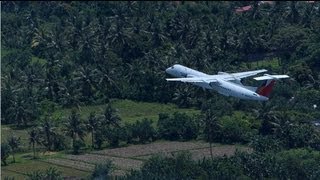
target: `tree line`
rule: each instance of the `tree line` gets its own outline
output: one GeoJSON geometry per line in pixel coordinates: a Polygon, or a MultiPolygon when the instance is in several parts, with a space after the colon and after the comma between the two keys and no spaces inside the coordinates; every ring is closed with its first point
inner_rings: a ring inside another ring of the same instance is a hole
{"type": "MultiPolygon", "coordinates": [[[[280,112],[267,111],[265,107],[261,113],[257,112],[256,118],[251,114],[245,113],[240,111],[236,112],[226,112],[222,113],[213,107],[203,108],[201,114],[188,115],[184,113],[175,112],[174,114],[160,113],[155,127],[153,121],[145,118],[134,123],[123,123],[116,109],[114,109],[109,103],[102,114],[97,114],[93,112],[84,120],[76,110],[72,110],[70,115],[58,124],[58,120],[53,120],[52,116],[46,115],[38,126],[34,127],[29,130],[29,144],[32,149],[34,158],[36,158],[36,154],[37,146],[44,147],[44,150],[51,151],[67,150],[71,148],[73,154],[78,154],[89,147],[89,149],[100,149],[106,146],[113,147],[117,147],[122,144],[148,143],[160,139],[175,141],[186,141],[194,139],[201,139],[210,143],[210,150],[212,150],[211,143],[216,142],[230,144],[236,143],[247,144],[260,152],[266,152],[272,150],[279,151],[294,148],[310,148],[316,150],[320,150],[320,140],[319,131],[316,126],[306,122],[303,116],[300,120],[298,115],[286,111],[280,112]],[[86,144],[83,138],[91,136],[90,144],[86,144]],[[71,141],[72,147],[67,145],[71,141]]],[[[2,162],[5,166],[10,151],[13,156],[13,162],[15,162],[15,158],[14,154],[18,151],[21,144],[20,137],[11,136],[1,145],[2,151],[2,162]]]]}
{"type": "MultiPolygon", "coordinates": [[[[319,165],[320,155],[318,151],[311,151],[307,149],[296,149],[273,153],[263,153],[255,152],[250,154],[242,152],[237,152],[233,157],[217,157],[212,160],[205,158],[197,161],[193,160],[191,154],[187,152],[177,153],[170,157],[154,155],[144,163],[141,169],[128,172],[123,176],[119,176],[115,177],[111,174],[114,170],[114,166],[111,161],[96,165],[92,173],[87,177],[82,177],[86,179],[171,179],[235,179],[239,178],[248,179],[271,178],[280,179],[285,179],[289,178],[294,179],[316,179],[320,177],[319,165]]],[[[34,180],[47,179],[47,178],[60,180],[63,179],[61,172],[54,168],[50,168],[43,171],[34,171],[27,174],[27,179],[34,180]]]]}
{"type": "MultiPolygon", "coordinates": [[[[178,63],[212,74],[218,71],[232,71],[253,70],[253,65],[248,57],[270,54],[276,59],[276,65],[260,66],[276,73],[288,73],[292,78],[289,85],[281,84],[274,95],[280,97],[274,104],[284,104],[293,97],[295,103],[292,108],[296,111],[313,113],[313,104],[319,105],[319,37],[319,12],[318,3],[292,2],[276,2],[272,5],[264,4],[253,7],[252,11],[239,14],[234,12],[235,7],[249,5],[255,2],[188,2],[182,3],[164,2],[14,2],[4,1],[3,5],[2,20],[2,73],[1,90],[2,94],[1,119],[2,123],[26,126],[33,124],[46,112],[45,108],[49,103],[61,107],[76,107],[94,104],[107,104],[110,98],[116,98],[165,103],[172,102],[182,107],[196,106],[201,109],[201,103],[207,99],[216,96],[209,93],[204,94],[201,89],[177,83],[169,83],[165,81],[166,75],[164,70],[173,64],[178,63]]],[[[233,101],[232,106],[238,106],[233,101]]],[[[317,113],[314,118],[320,118],[317,113]]]]}

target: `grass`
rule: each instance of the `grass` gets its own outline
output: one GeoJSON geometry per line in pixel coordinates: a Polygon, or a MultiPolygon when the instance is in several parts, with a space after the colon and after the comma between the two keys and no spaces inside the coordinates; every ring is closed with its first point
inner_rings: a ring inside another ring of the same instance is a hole
{"type": "Polygon", "coordinates": [[[38,170],[45,170],[49,168],[49,167],[53,167],[55,168],[59,171],[61,171],[63,176],[70,176],[85,177],[89,175],[91,173],[87,172],[78,170],[71,168],[63,167],[44,162],[36,160],[32,160],[34,161],[30,161],[23,163],[18,163],[7,166],[2,166],[1,171],[2,169],[1,179],[7,176],[15,177],[15,179],[24,179],[26,178],[26,174],[38,170]]]}
{"type": "MultiPolygon", "coordinates": [[[[133,123],[144,118],[152,119],[155,127],[158,117],[159,113],[166,113],[171,114],[175,112],[181,112],[185,113],[189,115],[201,113],[199,110],[191,109],[183,108],[185,109],[178,108],[176,105],[172,104],[149,103],[145,102],[137,102],[129,100],[121,100],[115,99],[111,101],[112,107],[118,109],[118,113],[124,123],[133,123]]],[[[29,128],[23,129],[17,129],[13,126],[7,125],[1,125],[1,142],[5,141],[12,135],[14,135],[21,138],[21,146],[24,150],[29,148],[28,139],[28,132],[29,128]]],[[[97,105],[95,106],[87,106],[81,107],[79,112],[82,119],[86,119],[92,111],[101,114],[102,114],[106,105],[97,105]]],[[[68,117],[71,113],[72,107],[67,109],[60,109],[54,112],[53,115],[54,119],[59,118],[61,122],[68,117]]],[[[87,145],[91,145],[91,137],[90,133],[85,137],[85,141],[87,145]]]]}
{"type": "MultiPolygon", "coordinates": [[[[144,118],[147,118],[152,120],[155,122],[158,118],[159,113],[167,113],[171,114],[175,112],[181,112],[186,113],[190,115],[197,114],[201,111],[193,109],[181,109],[176,106],[177,105],[171,104],[148,103],[146,102],[137,102],[129,100],[116,100],[111,100],[112,107],[116,108],[123,122],[129,123],[133,123],[144,118]]],[[[81,119],[82,118],[86,119],[92,111],[101,114],[102,114],[106,106],[107,105],[97,105],[95,106],[85,106],[80,108],[81,119]]],[[[53,117],[62,119],[67,118],[67,116],[71,114],[71,108],[67,109],[61,109],[54,112],[53,117]]]]}
{"type": "MultiPolygon", "coordinates": [[[[38,158],[40,159],[34,160],[32,159],[33,155],[32,150],[29,146],[28,141],[28,130],[31,128],[22,129],[18,129],[14,126],[8,125],[1,125],[1,142],[5,142],[11,135],[14,135],[21,138],[21,149],[26,153],[16,153],[16,163],[12,164],[12,155],[6,161],[10,164],[7,166],[3,166],[2,169],[1,179],[7,176],[13,177],[16,179],[25,179],[25,174],[32,171],[39,170],[43,170],[48,168],[52,166],[57,168],[65,176],[76,176],[83,177],[88,175],[88,172],[82,171],[72,168],[65,167],[57,165],[53,165],[42,160],[49,158],[62,158],[67,154],[64,152],[59,152],[52,154],[48,155],[44,154],[38,150],[38,158]]],[[[159,113],[166,113],[170,114],[177,112],[185,113],[189,115],[201,113],[199,110],[191,109],[182,109],[173,104],[165,104],[141,102],[137,102],[129,100],[118,100],[116,99],[111,101],[111,105],[118,110],[118,112],[123,122],[129,123],[133,123],[144,118],[150,119],[156,124],[158,117],[159,113]]],[[[83,119],[87,118],[91,112],[102,114],[106,106],[107,105],[99,105],[95,106],[86,106],[80,108],[80,114],[83,119]]],[[[53,113],[54,119],[58,117],[62,120],[68,117],[71,113],[71,108],[67,109],[59,109],[53,113]]],[[[91,144],[91,134],[89,133],[85,138],[86,143],[88,148],[91,144]]]]}
{"type": "Polygon", "coordinates": [[[28,148],[29,144],[28,143],[28,128],[26,129],[17,129],[13,126],[7,125],[1,125],[1,143],[5,142],[9,137],[13,135],[21,138],[21,147],[24,148],[28,148]]]}
{"type": "Polygon", "coordinates": [[[45,152],[47,153],[38,152],[38,156],[37,159],[31,159],[33,158],[33,154],[34,153],[31,152],[27,153],[16,153],[15,157],[16,159],[16,163],[12,163],[12,156],[10,155],[7,159],[8,166],[2,166],[1,169],[2,173],[1,175],[1,179],[7,176],[12,177],[16,179],[25,179],[27,174],[37,170],[45,170],[49,168],[50,167],[54,167],[59,171],[61,171],[63,176],[74,176],[83,177],[89,175],[89,172],[85,171],[78,170],[74,168],[69,167],[65,168],[66,167],[56,165],[52,165],[51,163],[44,162],[43,160],[50,158],[61,158],[65,156],[66,155],[62,152],[45,152]]]}

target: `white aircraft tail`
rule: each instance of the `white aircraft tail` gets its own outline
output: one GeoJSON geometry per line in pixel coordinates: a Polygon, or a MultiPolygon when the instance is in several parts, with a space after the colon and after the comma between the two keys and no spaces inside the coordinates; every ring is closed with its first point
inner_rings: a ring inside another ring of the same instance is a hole
{"type": "Polygon", "coordinates": [[[260,80],[264,80],[264,82],[260,87],[256,89],[256,93],[258,93],[260,95],[267,97],[270,95],[275,83],[275,79],[276,80],[284,78],[289,78],[289,76],[287,75],[274,75],[264,74],[264,76],[256,77],[253,79],[260,81],[260,80]]]}
{"type": "Polygon", "coordinates": [[[263,84],[258,88],[257,87],[256,93],[262,96],[269,97],[269,96],[271,93],[275,83],[275,80],[271,79],[273,80],[267,79],[269,80],[265,80],[263,84]]]}

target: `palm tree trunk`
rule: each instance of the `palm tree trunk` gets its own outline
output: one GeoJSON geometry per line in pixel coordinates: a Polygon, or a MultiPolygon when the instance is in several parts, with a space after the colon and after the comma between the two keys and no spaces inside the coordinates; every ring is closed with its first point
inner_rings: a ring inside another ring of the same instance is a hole
{"type": "Polygon", "coordinates": [[[15,159],[14,152],[12,153],[13,159],[13,163],[15,163],[15,159]]]}
{"type": "Polygon", "coordinates": [[[92,140],[91,138],[92,142],[92,148],[94,148],[94,131],[92,130],[91,134],[92,136],[92,140]]]}
{"type": "Polygon", "coordinates": [[[47,139],[48,147],[47,147],[50,152],[51,149],[51,143],[50,136],[48,132],[46,132],[47,139]]]}
{"type": "Polygon", "coordinates": [[[210,147],[210,154],[212,161],[213,159],[212,147],[212,143],[211,140],[209,141],[210,147]]]}
{"type": "Polygon", "coordinates": [[[74,135],[73,137],[73,153],[76,154],[77,153],[75,147],[75,142],[76,140],[74,135]]]}
{"type": "Polygon", "coordinates": [[[37,158],[36,157],[35,152],[35,143],[31,144],[33,145],[33,159],[37,158]]]}

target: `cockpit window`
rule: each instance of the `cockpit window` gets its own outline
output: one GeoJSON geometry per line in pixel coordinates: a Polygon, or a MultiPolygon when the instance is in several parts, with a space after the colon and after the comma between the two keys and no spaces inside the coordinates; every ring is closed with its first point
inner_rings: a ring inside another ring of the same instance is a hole
{"type": "Polygon", "coordinates": [[[255,93],[252,94],[255,96],[257,96],[257,94],[255,93]]]}
{"type": "Polygon", "coordinates": [[[172,66],[171,69],[174,69],[174,66],[172,66]]]}

